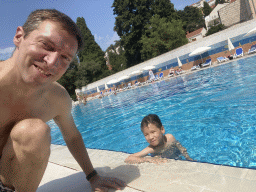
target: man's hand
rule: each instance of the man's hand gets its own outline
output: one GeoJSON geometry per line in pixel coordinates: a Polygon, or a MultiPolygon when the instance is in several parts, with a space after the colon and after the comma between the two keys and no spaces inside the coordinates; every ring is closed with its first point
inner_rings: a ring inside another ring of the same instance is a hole
{"type": "Polygon", "coordinates": [[[116,178],[108,177],[98,176],[100,175],[95,175],[90,181],[91,186],[93,191],[100,192],[107,192],[109,188],[113,188],[119,190],[127,185],[122,181],[116,178]]]}

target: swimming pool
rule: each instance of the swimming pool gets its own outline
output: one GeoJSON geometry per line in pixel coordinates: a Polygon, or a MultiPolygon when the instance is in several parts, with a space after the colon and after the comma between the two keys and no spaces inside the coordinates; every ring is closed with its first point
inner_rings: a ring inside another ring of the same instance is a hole
{"type": "MultiPolygon", "coordinates": [[[[204,162],[218,164],[240,167],[256,168],[256,148],[255,144],[256,136],[256,71],[255,62],[256,56],[253,56],[222,65],[210,68],[190,74],[155,83],[136,89],[131,90],[99,99],[89,101],[86,106],[83,105],[75,106],[72,111],[76,125],[82,134],[85,144],[87,148],[111,150],[132,153],[139,151],[146,147],[147,143],[140,130],[140,122],[145,115],[152,113],[158,114],[166,130],[166,133],[170,133],[186,147],[190,156],[200,162],[204,162]]],[[[52,144],[58,144],[65,145],[64,141],[58,128],[51,120],[49,124],[52,128],[52,144]]]]}

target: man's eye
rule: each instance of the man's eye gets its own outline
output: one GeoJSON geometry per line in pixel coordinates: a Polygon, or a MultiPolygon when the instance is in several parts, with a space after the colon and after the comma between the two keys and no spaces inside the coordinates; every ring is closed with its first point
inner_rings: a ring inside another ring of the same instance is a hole
{"type": "Polygon", "coordinates": [[[62,58],[63,58],[68,61],[70,61],[70,60],[67,56],[63,55],[62,54],[62,58]]]}
{"type": "Polygon", "coordinates": [[[41,44],[42,42],[43,46],[46,50],[53,51],[54,50],[53,47],[52,47],[48,44],[46,42],[42,41],[41,44]]]}

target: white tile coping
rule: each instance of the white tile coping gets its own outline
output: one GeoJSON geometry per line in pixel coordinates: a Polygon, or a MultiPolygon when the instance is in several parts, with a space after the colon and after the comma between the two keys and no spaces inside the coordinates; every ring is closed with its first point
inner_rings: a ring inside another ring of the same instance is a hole
{"type": "MultiPolygon", "coordinates": [[[[125,181],[128,186],[122,191],[126,192],[141,191],[161,191],[165,192],[174,191],[201,191],[225,191],[238,191],[249,192],[255,190],[256,186],[256,170],[216,165],[204,163],[193,162],[174,160],[168,160],[168,163],[158,165],[147,163],[133,165],[125,164],[124,160],[129,154],[118,152],[92,149],[88,149],[89,156],[96,170],[102,175],[106,175],[119,178],[125,181]]],[[[86,180],[84,174],[68,150],[66,146],[52,145],[51,148],[52,151],[46,171],[41,183],[37,191],[71,192],[90,191],[91,189],[89,184],[86,180]]]]}

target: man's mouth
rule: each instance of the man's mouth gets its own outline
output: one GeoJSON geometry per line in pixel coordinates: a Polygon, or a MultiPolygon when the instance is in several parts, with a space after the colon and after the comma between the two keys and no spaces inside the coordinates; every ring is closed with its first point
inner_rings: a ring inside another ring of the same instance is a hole
{"type": "Polygon", "coordinates": [[[39,72],[48,77],[52,75],[51,74],[46,72],[41,68],[36,65],[34,65],[38,70],[39,72]]]}

